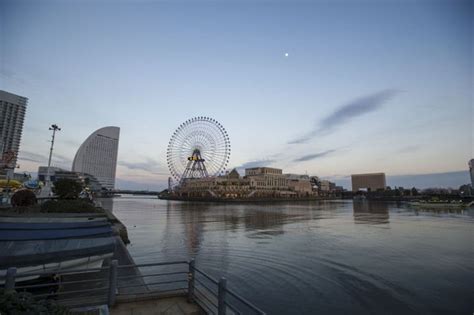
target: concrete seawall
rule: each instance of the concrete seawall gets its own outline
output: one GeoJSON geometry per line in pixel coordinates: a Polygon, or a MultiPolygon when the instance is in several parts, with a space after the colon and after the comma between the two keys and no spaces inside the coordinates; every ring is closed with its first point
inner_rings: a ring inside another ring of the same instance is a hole
{"type": "Polygon", "coordinates": [[[109,221],[110,223],[111,221],[113,231],[118,235],[119,235],[124,244],[129,244],[130,242],[129,238],[128,237],[128,232],[125,225],[110,211],[106,209],[102,208],[100,209],[103,209],[109,221]]]}

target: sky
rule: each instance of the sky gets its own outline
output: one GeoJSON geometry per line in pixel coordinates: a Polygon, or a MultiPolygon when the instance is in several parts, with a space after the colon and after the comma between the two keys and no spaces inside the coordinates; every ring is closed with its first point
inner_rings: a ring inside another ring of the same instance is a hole
{"type": "Polygon", "coordinates": [[[0,1],[0,89],[27,97],[29,101],[19,156],[19,172],[36,172],[39,165],[46,165],[50,138],[49,124],[56,123],[62,128],[56,138],[53,165],[69,169],[78,147],[93,131],[104,126],[121,127],[117,173],[117,188],[148,189],[164,189],[169,173],[166,161],[166,150],[171,135],[181,123],[194,116],[207,116],[218,120],[228,132],[232,146],[229,168],[260,165],[283,168],[284,172],[314,175],[331,179],[349,188],[348,176],[355,173],[386,172],[388,185],[455,186],[469,182],[467,162],[474,156],[473,107],[473,6],[472,1],[231,1],[0,1]]]}

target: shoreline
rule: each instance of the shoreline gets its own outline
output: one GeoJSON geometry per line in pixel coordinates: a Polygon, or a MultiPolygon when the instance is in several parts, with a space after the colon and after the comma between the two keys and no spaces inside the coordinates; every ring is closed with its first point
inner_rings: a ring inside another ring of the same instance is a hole
{"type": "Polygon", "coordinates": [[[185,197],[163,196],[158,196],[158,199],[163,200],[183,201],[194,202],[205,202],[228,203],[249,203],[272,202],[287,202],[314,201],[337,200],[343,200],[350,199],[352,198],[330,197],[322,197],[292,198],[251,198],[245,199],[231,198],[212,198],[190,197],[185,197]]]}
{"type": "MultiPolygon", "coordinates": [[[[347,197],[342,196],[332,197],[331,196],[325,197],[313,197],[291,198],[274,198],[270,197],[264,198],[224,198],[202,197],[189,197],[167,196],[158,196],[158,199],[163,200],[168,200],[190,202],[204,202],[227,203],[256,203],[269,202],[273,203],[288,202],[301,202],[316,201],[339,200],[352,200],[356,202],[370,201],[393,202],[410,202],[426,200],[430,196],[413,196],[395,197],[367,196],[363,199],[359,199],[347,196],[347,197]]],[[[461,201],[467,203],[474,201],[474,197],[455,198],[445,198],[448,200],[463,200],[461,201]]]]}

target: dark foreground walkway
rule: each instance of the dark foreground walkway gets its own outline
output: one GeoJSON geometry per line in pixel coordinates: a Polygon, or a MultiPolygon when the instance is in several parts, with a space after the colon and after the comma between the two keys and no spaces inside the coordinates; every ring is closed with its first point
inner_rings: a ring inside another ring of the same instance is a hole
{"type": "Polygon", "coordinates": [[[150,314],[169,315],[173,314],[180,315],[197,315],[204,314],[199,307],[195,304],[188,303],[185,297],[173,297],[169,298],[157,299],[124,303],[119,303],[110,309],[110,315],[136,315],[141,314],[146,315],[150,314]]]}

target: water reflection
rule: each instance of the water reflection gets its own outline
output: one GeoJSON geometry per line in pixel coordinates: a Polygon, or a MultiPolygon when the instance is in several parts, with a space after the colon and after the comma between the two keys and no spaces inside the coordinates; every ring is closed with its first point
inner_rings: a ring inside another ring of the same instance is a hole
{"type": "Polygon", "coordinates": [[[357,224],[388,224],[390,216],[389,211],[388,203],[384,202],[363,200],[353,200],[353,212],[354,222],[357,224]]]}
{"type": "Polygon", "coordinates": [[[133,246],[128,248],[137,263],[188,259],[195,258],[197,265],[216,278],[224,276],[235,290],[259,306],[269,314],[348,314],[380,314],[388,312],[402,314],[435,313],[468,313],[472,308],[472,280],[474,276],[474,254],[471,240],[473,218],[464,214],[434,215],[422,213],[416,218],[412,210],[396,203],[337,201],[259,204],[191,203],[153,199],[119,198],[113,201],[115,215],[128,227],[133,246]]]}
{"type": "Polygon", "coordinates": [[[190,256],[193,257],[197,254],[203,241],[203,237],[204,223],[203,214],[204,208],[197,209],[191,208],[186,209],[186,208],[182,211],[180,211],[182,220],[182,224],[184,224],[184,227],[186,243],[190,256]]]}

